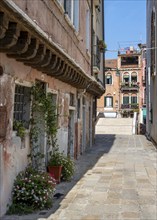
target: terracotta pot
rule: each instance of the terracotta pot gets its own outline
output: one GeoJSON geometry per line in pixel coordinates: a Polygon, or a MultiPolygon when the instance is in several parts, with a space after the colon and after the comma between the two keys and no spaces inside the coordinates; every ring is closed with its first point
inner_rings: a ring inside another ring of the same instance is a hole
{"type": "Polygon", "coordinates": [[[48,170],[51,176],[55,179],[57,183],[60,183],[61,174],[62,170],[62,166],[48,166],[48,170]]]}

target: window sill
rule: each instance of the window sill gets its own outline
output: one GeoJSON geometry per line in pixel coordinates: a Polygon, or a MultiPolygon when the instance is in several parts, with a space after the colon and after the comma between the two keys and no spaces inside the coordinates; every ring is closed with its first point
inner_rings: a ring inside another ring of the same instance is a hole
{"type": "Polygon", "coordinates": [[[91,59],[91,54],[89,50],[90,49],[86,49],[86,53],[91,59]]]}
{"type": "Polygon", "coordinates": [[[76,37],[79,41],[83,41],[83,39],[80,35],[78,31],[77,32],[74,26],[75,31],[74,29],[74,33],[76,37]]]}
{"type": "Polygon", "coordinates": [[[65,13],[64,15],[65,19],[71,28],[75,31],[75,27],[69,17],[68,14],[65,13]]]}
{"type": "Polygon", "coordinates": [[[100,71],[98,67],[97,66],[93,66],[93,73],[98,74],[99,74],[100,71]]]}
{"type": "Polygon", "coordinates": [[[64,14],[65,11],[63,6],[60,4],[58,0],[55,0],[54,2],[62,14],[64,14]]]}

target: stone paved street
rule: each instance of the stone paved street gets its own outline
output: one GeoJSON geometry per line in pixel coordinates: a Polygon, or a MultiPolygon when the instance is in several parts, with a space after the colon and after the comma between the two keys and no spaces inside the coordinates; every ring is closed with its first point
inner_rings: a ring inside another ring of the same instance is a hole
{"type": "Polygon", "coordinates": [[[75,176],[71,183],[62,183],[57,186],[57,192],[64,193],[64,197],[56,200],[52,209],[47,212],[42,212],[32,215],[17,217],[19,216],[5,216],[4,220],[31,220],[82,220],[106,220],[110,219],[119,220],[136,220],[153,220],[157,219],[157,201],[156,197],[157,189],[157,154],[156,149],[150,141],[146,140],[145,136],[121,135],[103,135],[100,134],[96,136],[95,145],[84,155],[78,160],[75,176]]]}

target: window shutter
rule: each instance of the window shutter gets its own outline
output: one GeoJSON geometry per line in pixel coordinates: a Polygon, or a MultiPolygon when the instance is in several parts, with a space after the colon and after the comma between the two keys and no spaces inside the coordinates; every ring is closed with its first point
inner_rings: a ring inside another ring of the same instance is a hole
{"type": "Polygon", "coordinates": [[[104,107],[106,107],[106,97],[104,97],[104,107]]]}
{"type": "Polygon", "coordinates": [[[111,107],[113,107],[113,97],[111,97],[111,107]]]}

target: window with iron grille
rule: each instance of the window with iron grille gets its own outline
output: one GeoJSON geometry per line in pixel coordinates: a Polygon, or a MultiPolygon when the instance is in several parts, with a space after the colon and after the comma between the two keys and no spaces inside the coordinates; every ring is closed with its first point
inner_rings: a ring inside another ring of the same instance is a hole
{"type": "Polygon", "coordinates": [[[32,88],[19,85],[16,85],[15,88],[14,105],[14,121],[17,121],[22,122],[23,126],[28,129],[29,128],[30,112],[30,107],[31,93],[31,89],[32,88]]]}

